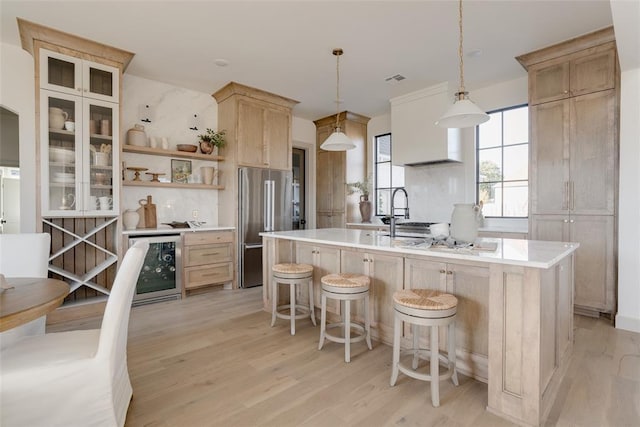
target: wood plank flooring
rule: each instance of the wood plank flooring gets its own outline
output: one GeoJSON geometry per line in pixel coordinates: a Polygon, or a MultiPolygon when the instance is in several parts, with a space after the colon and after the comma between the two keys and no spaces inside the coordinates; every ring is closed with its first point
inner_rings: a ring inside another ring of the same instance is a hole
{"type": "MultiPolygon", "coordinates": [[[[128,362],[134,394],[127,416],[126,426],[457,426],[508,426],[512,424],[486,411],[487,385],[460,375],[460,387],[454,387],[449,380],[440,383],[441,407],[431,407],[429,384],[400,375],[396,387],[389,387],[391,347],[374,342],[373,351],[367,351],[364,342],[353,345],[351,364],[344,363],[342,345],[327,342],[321,351],[317,350],[319,330],[307,319],[296,322],[296,336],[289,335],[289,322],[279,319],[274,327],[270,327],[270,314],[262,310],[262,288],[235,291],[216,290],[183,299],[132,308],[129,333],[128,362]]],[[[548,426],[640,426],[640,334],[617,330],[605,321],[576,316],[575,351],[568,372],[547,422],[548,426]]],[[[100,317],[51,325],[47,332],[100,327],[100,317]]]]}

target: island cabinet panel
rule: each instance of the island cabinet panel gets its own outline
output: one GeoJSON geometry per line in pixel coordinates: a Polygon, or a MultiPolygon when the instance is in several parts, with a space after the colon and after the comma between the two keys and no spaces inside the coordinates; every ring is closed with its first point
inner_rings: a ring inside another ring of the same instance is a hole
{"type": "MultiPolygon", "coordinates": [[[[321,278],[326,275],[340,272],[340,252],[339,248],[295,242],[295,262],[307,264],[314,266],[313,280],[314,286],[314,304],[319,310],[321,307],[321,278]]],[[[327,311],[330,313],[340,314],[340,308],[339,301],[335,300],[328,300],[327,305],[327,311]]],[[[308,301],[307,290],[305,287],[299,287],[299,292],[297,296],[298,301],[308,301]]]]}
{"type": "Polygon", "coordinates": [[[495,381],[489,381],[488,411],[505,415],[532,425],[547,417],[553,405],[552,396],[556,395],[568,365],[567,361],[572,351],[573,335],[573,256],[568,256],[550,269],[539,269],[495,264],[490,266],[490,299],[493,303],[491,310],[492,316],[489,320],[489,344],[492,352],[489,356],[489,369],[495,381]]]}
{"type": "MultiPolygon", "coordinates": [[[[489,269],[484,266],[448,263],[422,258],[405,257],[405,289],[418,288],[434,289],[454,295],[458,300],[456,323],[456,348],[461,371],[478,379],[486,381],[488,377],[487,368],[488,346],[489,292],[489,269]]],[[[440,350],[447,351],[447,335],[445,329],[441,327],[440,336],[440,350]]],[[[410,329],[405,325],[404,333],[407,338],[411,337],[410,329]]],[[[428,341],[426,333],[421,344],[428,348],[428,341]]]]}
{"type": "MultiPolygon", "coordinates": [[[[341,250],[341,273],[354,273],[367,275],[371,279],[369,307],[371,318],[372,335],[379,340],[389,343],[393,341],[393,325],[394,320],[393,297],[394,292],[403,288],[403,259],[400,257],[372,252],[345,250],[341,250]]],[[[361,304],[355,304],[356,308],[352,308],[352,312],[359,321],[364,321],[364,315],[361,304]]]]}

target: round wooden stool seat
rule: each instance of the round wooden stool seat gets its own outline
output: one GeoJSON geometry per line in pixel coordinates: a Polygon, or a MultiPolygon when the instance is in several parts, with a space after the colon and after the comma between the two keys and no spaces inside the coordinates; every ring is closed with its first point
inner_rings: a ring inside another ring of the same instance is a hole
{"type": "Polygon", "coordinates": [[[434,318],[445,318],[455,314],[457,310],[457,298],[450,294],[435,290],[425,289],[405,289],[394,293],[393,297],[395,309],[403,313],[417,317],[434,318]]]}
{"type": "Polygon", "coordinates": [[[345,294],[366,292],[369,290],[370,282],[370,278],[366,275],[347,273],[340,274],[331,274],[321,277],[322,289],[335,293],[347,293],[345,294]]]}
{"type": "Polygon", "coordinates": [[[395,386],[399,371],[412,378],[431,382],[432,403],[435,407],[439,406],[439,380],[451,378],[454,385],[458,385],[456,365],[455,342],[455,321],[458,300],[455,296],[444,292],[428,289],[405,289],[394,293],[393,297],[394,305],[394,331],[392,373],[390,382],[391,386],[395,386]],[[411,325],[411,331],[413,339],[413,348],[405,351],[413,355],[411,366],[400,361],[401,354],[400,345],[403,322],[411,325]],[[437,329],[441,326],[446,326],[448,330],[448,350],[446,356],[439,351],[439,333],[437,329]],[[419,347],[419,326],[425,326],[430,328],[429,349],[419,347]],[[429,374],[417,372],[420,359],[429,360],[429,374]],[[444,374],[440,375],[439,370],[440,361],[444,362],[448,369],[444,374]]]}
{"type": "Polygon", "coordinates": [[[285,278],[299,278],[306,277],[313,274],[313,266],[306,264],[283,263],[273,265],[272,270],[274,276],[285,278]]]}
{"type": "Polygon", "coordinates": [[[369,290],[370,286],[370,277],[361,274],[343,273],[325,275],[321,278],[322,290],[321,319],[321,329],[318,350],[322,349],[325,339],[331,341],[345,344],[345,362],[350,362],[350,344],[365,340],[369,349],[372,349],[370,338],[369,290]],[[342,305],[342,321],[326,325],[326,315],[327,298],[339,300],[342,305]],[[364,324],[359,323],[351,320],[351,300],[364,300],[364,324]],[[326,329],[339,328],[344,329],[344,336],[330,334],[326,329]],[[351,332],[352,327],[360,334],[352,337],[351,332]]]}
{"type": "Polygon", "coordinates": [[[295,335],[295,320],[310,317],[314,326],[316,323],[314,310],[313,289],[313,266],[307,264],[285,263],[280,263],[272,266],[272,318],[271,327],[275,325],[276,318],[286,319],[290,320],[290,325],[291,335],[295,335]],[[300,286],[306,283],[308,284],[308,289],[309,305],[301,305],[296,303],[296,286],[300,286]],[[278,304],[279,297],[278,292],[279,284],[288,284],[290,288],[289,304],[278,304]]]}

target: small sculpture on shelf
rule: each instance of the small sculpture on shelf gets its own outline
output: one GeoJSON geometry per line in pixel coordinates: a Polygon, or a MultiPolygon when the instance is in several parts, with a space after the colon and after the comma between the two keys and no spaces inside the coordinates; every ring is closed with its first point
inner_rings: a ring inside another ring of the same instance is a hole
{"type": "Polygon", "coordinates": [[[205,133],[197,136],[200,138],[200,149],[203,154],[209,154],[213,153],[216,148],[224,147],[226,140],[225,138],[226,132],[225,130],[217,131],[207,128],[205,133]]]}

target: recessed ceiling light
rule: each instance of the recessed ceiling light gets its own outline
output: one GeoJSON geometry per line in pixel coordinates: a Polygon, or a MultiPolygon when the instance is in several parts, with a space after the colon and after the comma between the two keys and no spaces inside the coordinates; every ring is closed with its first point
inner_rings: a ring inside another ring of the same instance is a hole
{"type": "Polygon", "coordinates": [[[225,59],[216,59],[215,62],[216,65],[220,67],[225,67],[229,65],[229,61],[225,59]]]}
{"type": "Polygon", "coordinates": [[[480,49],[475,49],[470,51],[469,51],[466,56],[470,58],[473,58],[478,57],[482,55],[482,50],[480,49]]]}

